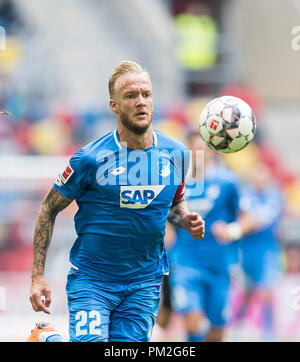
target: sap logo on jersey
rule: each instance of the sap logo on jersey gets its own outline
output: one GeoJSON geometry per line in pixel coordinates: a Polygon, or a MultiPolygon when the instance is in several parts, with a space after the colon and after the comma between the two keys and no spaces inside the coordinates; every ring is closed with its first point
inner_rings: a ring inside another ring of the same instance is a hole
{"type": "Polygon", "coordinates": [[[165,186],[166,185],[155,185],[151,186],[120,186],[120,208],[128,208],[141,209],[145,208],[158,196],[165,186]]]}

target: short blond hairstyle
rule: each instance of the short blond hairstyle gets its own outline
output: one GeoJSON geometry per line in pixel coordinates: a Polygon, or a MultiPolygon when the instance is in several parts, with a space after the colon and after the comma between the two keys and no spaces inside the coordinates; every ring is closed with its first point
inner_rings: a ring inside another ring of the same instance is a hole
{"type": "Polygon", "coordinates": [[[108,86],[110,98],[113,98],[115,94],[115,84],[118,78],[123,75],[125,74],[134,73],[145,73],[150,80],[150,78],[149,73],[144,69],[137,63],[133,61],[126,61],[126,60],[121,62],[118,66],[116,66],[113,72],[109,78],[108,86]]]}

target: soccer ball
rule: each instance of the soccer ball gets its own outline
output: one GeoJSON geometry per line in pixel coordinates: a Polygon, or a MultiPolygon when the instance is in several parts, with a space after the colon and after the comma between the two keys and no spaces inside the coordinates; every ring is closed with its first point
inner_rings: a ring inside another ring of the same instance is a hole
{"type": "Polygon", "coordinates": [[[244,101],[239,98],[231,96],[224,96],[214,99],[207,104],[200,115],[199,123],[201,136],[208,146],[214,150],[225,153],[233,153],[241,150],[247,146],[251,142],[254,137],[256,126],[256,121],[255,116],[250,106],[244,101]]]}

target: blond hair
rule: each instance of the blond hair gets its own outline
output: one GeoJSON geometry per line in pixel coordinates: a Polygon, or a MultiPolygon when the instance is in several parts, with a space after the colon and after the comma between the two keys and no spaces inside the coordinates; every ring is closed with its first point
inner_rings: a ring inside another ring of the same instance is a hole
{"type": "Polygon", "coordinates": [[[113,72],[109,78],[108,86],[110,98],[113,98],[115,94],[115,84],[118,78],[123,75],[125,74],[134,73],[145,73],[150,80],[150,78],[149,73],[144,69],[137,63],[133,61],[123,61],[117,66],[116,66],[113,72]]]}

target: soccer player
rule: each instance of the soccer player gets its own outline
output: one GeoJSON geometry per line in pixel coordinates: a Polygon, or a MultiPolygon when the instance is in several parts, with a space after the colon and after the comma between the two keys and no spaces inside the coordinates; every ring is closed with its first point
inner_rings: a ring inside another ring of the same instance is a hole
{"type": "Polygon", "coordinates": [[[242,268],[245,275],[245,291],[243,304],[237,316],[237,321],[242,322],[249,311],[248,308],[255,303],[261,308],[261,320],[259,321],[263,339],[274,339],[273,296],[274,288],[279,280],[283,269],[281,259],[282,250],[277,233],[284,207],[284,199],[282,193],[276,185],[273,180],[272,174],[268,166],[262,163],[257,163],[251,172],[248,183],[242,189],[240,204],[241,210],[243,210],[248,219],[248,224],[252,223],[251,232],[244,236],[240,241],[242,268]]]}
{"type": "Polygon", "coordinates": [[[186,179],[186,199],[189,205],[190,209],[201,214],[205,222],[206,236],[200,243],[194,243],[192,238],[186,230],[177,228],[176,232],[177,236],[170,255],[171,269],[170,277],[171,283],[172,305],[175,312],[184,316],[184,327],[187,334],[187,340],[191,342],[210,341],[222,341],[224,328],[226,321],[226,310],[230,280],[230,266],[238,262],[237,245],[232,242],[238,239],[243,231],[235,222],[239,215],[239,181],[236,175],[218,163],[219,159],[217,153],[208,148],[196,131],[188,136],[189,142],[189,147],[192,152],[192,173],[186,179]],[[218,230],[218,225],[223,223],[230,224],[230,240],[232,244],[224,244],[218,240],[215,234],[218,230]],[[204,151],[204,187],[200,188],[193,181],[202,180],[203,164],[198,162],[199,158],[199,149],[204,151]]]}
{"type": "Polygon", "coordinates": [[[190,211],[184,198],[184,181],[189,161],[188,149],[177,141],[152,128],[153,109],[151,80],[148,73],[135,62],[123,61],[116,67],[109,80],[110,106],[117,119],[117,129],[89,144],[73,155],[64,172],[60,175],[43,201],[38,214],[34,235],[32,281],[30,300],[34,310],[50,313],[51,292],[50,287],[44,277],[45,262],[56,216],[75,199],[78,205],[78,211],[75,216],[75,228],[78,236],[70,252],[71,267],[66,286],[69,314],[69,332],[71,341],[149,341],[157,313],[162,277],[168,270],[166,250],[163,242],[165,226],[167,219],[174,225],[186,229],[191,235],[196,244],[204,235],[204,222],[199,214],[190,211]]]}

